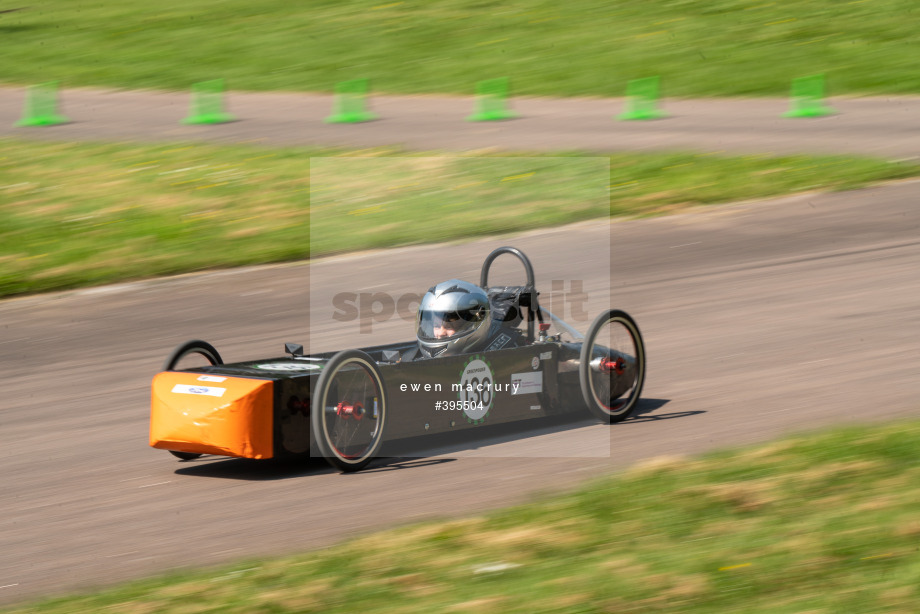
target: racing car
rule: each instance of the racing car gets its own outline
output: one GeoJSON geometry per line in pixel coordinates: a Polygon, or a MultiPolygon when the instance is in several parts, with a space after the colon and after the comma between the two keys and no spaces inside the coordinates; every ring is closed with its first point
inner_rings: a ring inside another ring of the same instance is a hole
{"type": "Polygon", "coordinates": [[[405,342],[305,355],[301,344],[286,343],[284,356],[226,364],[212,344],[197,339],[176,347],[152,382],[150,446],[167,450],[184,461],[206,454],[256,459],[320,456],[343,472],[360,470],[380,454],[386,442],[586,410],[605,423],[621,422],[633,412],[640,397],[646,373],[645,347],[635,320],[622,310],[608,309],[597,316],[584,335],[540,305],[531,262],[520,249],[503,246],[490,253],[483,263],[479,286],[455,279],[430,289],[419,310],[417,339],[405,342]],[[522,263],[527,282],[520,286],[489,286],[490,267],[497,257],[509,253],[522,263]],[[466,328],[444,339],[434,334],[447,325],[466,328]],[[184,368],[179,363],[192,354],[208,365],[184,368]],[[478,346],[470,346],[471,330],[485,331],[478,346]],[[444,297],[453,297],[455,307],[443,310],[444,297]],[[460,351],[444,351],[456,337],[460,351]]]}

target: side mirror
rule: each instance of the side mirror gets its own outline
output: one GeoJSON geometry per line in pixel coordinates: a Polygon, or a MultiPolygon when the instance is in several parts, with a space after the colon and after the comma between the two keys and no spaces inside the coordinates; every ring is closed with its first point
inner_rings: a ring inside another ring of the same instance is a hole
{"type": "Polygon", "coordinates": [[[291,343],[285,343],[285,352],[291,354],[292,357],[303,356],[303,346],[299,344],[291,343]]]}

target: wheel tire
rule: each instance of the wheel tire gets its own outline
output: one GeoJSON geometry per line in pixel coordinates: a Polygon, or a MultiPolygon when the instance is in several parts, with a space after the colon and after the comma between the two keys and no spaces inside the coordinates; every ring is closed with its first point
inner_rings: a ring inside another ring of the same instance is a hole
{"type": "Polygon", "coordinates": [[[203,356],[213,365],[223,364],[223,360],[217,350],[210,344],[204,341],[198,340],[191,340],[176,348],[170,355],[165,362],[162,369],[164,371],[172,371],[181,359],[186,356],[192,354],[199,354],[203,356]]]}
{"type": "MultiPolygon", "coordinates": [[[[163,365],[163,371],[172,371],[183,357],[192,354],[199,354],[205,357],[212,365],[223,364],[223,360],[217,350],[209,343],[199,340],[191,340],[178,347],[172,352],[163,365]]],[[[174,456],[184,461],[197,459],[203,455],[199,453],[195,453],[175,451],[168,451],[174,456]]]]}
{"type": "Polygon", "coordinates": [[[366,466],[379,452],[383,439],[387,413],[387,397],[382,376],[374,360],[367,354],[359,350],[345,350],[334,355],[324,367],[318,379],[311,402],[311,428],[313,440],[319,452],[330,464],[344,472],[358,471],[366,466]],[[339,405],[355,409],[359,401],[362,406],[361,413],[341,414],[339,405]],[[357,445],[351,441],[360,434],[357,445]]]}
{"type": "Polygon", "coordinates": [[[621,310],[609,310],[600,314],[592,323],[583,342],[580,355],[579,374],[581,392],[589,410],[603,422],[612,424],[626,419],[633,411],[640,397],[646,372],[646,358],[644,345],[638,328],[631,316],[621,310]],[[626,342],[611,348],[597,344],[598,337],[604,327],[609,325],[617,326],[625,333],[617,336],[627,338],[626,342]],[[590,363],[605,355],[610,359],[614,359],[618,366],[607,371],[607,375],[590,363]],[[606,404],[602,397],[609,395],[606,404]]]}
{"type": "Polygon", "coordinates": [[[198,458],[203,455],[200,453],[195,453],[175,451],[169,450],[170,454],[184,461],[193,460],[198,458]]]}

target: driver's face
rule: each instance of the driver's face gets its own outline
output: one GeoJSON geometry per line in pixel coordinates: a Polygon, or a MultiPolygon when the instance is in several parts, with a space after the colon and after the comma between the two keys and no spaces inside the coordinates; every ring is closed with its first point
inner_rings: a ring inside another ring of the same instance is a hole
{"type": "Polygon", "coordinates": [[[456,322],[443,322],[433,327],[433,331],[435,339],[440,339],[453,336],[456,332],[456,322]]]}

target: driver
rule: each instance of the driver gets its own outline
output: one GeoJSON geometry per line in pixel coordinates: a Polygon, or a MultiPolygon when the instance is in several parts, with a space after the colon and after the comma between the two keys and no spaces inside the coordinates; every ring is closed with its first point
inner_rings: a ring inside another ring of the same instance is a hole
{"type": "Polygon", "coordinates": [[[489,338],[492,325],[491,310],[488,296],[482,288],[469,282],[453,279],[441,283],[429,289],[421,301],[417,319],[417,337],[421,354],[428,358],[476,351],[484,347],[489,338]]]}

